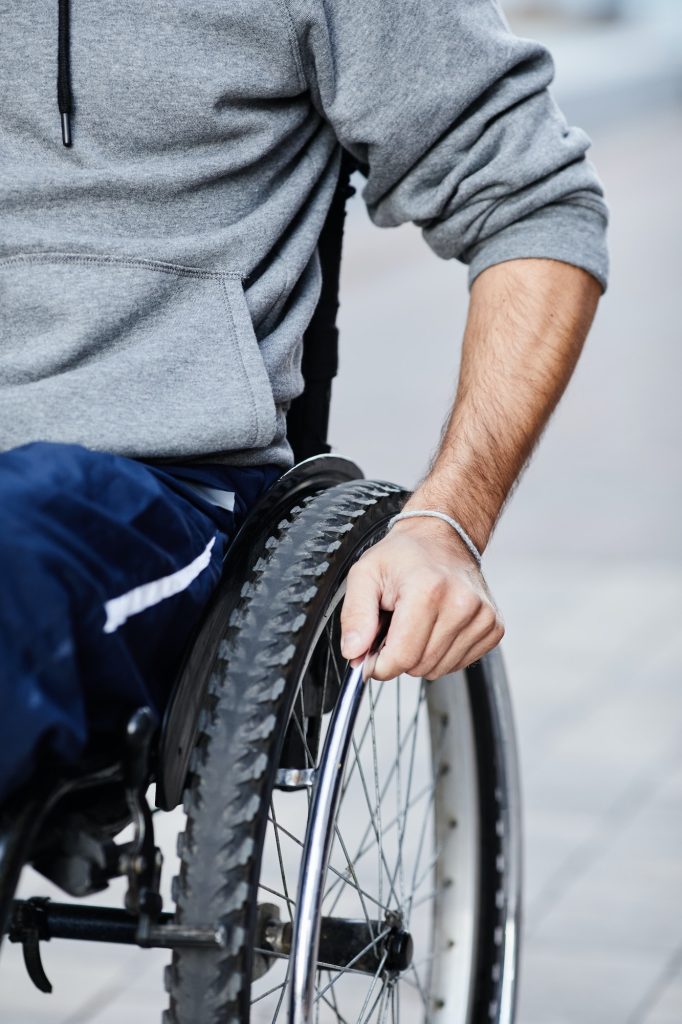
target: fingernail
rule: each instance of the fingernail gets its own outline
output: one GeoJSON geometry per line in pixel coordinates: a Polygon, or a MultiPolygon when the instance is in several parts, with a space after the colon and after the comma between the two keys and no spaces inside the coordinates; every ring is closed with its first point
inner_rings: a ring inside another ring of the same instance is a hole
{"type": "Polygon", "coordinates": [[[359,633],[355,632],[351,632],[342,636],[341,647],[342,655],[347,659],[359,656],[362,653],[359,648],[361,638],[359,633]]]}

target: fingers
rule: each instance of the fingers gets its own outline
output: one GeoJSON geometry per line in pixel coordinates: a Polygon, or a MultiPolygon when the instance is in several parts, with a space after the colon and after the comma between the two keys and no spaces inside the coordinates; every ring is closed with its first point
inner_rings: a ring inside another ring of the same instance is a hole
{"type": "Polygon", "coordinates": [[[420,590],[411,589],[405,597],[397,601],[385,643],[381,650],[372,674],[375,679],[382,680],[390,679],[403,672],[418,674],[414,670],[422,661],[424,652],[432,635],[438,615],[438,604],[433,595],[420,590]]]}
{"type": "Polygon", "coordinates": [[[406,596],[398,599],[386,643],[380,654],[374,674],[377,679],[390,679],[403,672],[416,676],[426,676],[430,668],[446,657],[456,637],[467,628],[479,611],[481,601],[475,594],[463,593],[454,598],[448,593],[447,581],[434,581],[429,588],[420,591],[406,590],[406,596]]]}
{"type": "Polygon", "coordinates": [[[341,613],[341,626],[342,630],[341,651],[343,657],[349,660],[360,659],[369,649],[379,628],[379,613],[381,601],[381,586],[370,560],[366,559],[355,564],[348,574],[346,592],[341,613]]]}
{"type": "Polygon", "coordinates": [[[373,675],[379,681],[393,678],[402,672],[431,679],[437,678],[465,667],[481,657],[499,643],[504,634],[504,628],[493,605],[470,593],[460,596],[456,613],[451,606],[428,607],[422,595],[412,593],[409,599],[398,600],[386,642],[379,656],[373,675]]]}
{"type": "Polygon", "coordinates": [[[501,641],[504,636],[505,630],[503,624],[498,622],[494,628],[478,643],[473,646],[459,661],[453,669],[448,670],[453,671],[465,668],[477,661],[496,647],[501,641]]]}
{"type": "Polygon", "coordinates": [[[414,668],[414,675],[428,677],[435,667],[447,658],[454,645],[471,635],[472,628],[483,607],[483,601],[480,595],[469,590],[464,590],[448,596],[447,603],[440,607],[437,621],[428,644],[419,663],[414,668]]]}
{"type": "Polygon", "coordinates": [[[427,679],[435,679],[465,668],[482,657],[500,643],[505,633],[503,624],[493,605],[484,605],[479,613],[467,629],[457,636],[445,656],[422,673],[427,679]]]}

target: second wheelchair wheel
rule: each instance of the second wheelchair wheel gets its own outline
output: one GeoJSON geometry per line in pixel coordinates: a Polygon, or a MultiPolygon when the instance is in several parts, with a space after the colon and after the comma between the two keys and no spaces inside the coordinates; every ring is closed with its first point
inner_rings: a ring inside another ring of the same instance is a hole
{"type": "MultiPolygon", "coordinates": [[[[331,857],[322,885],[313,1005],[292,1007],[294,1020],[363,1024],[420,1020],[456,1024],[490,1020],[505,1024],[513,1019],[516,956],[517,854],[509,805],[509,735],[505,737],[494,695],[505,701],[499,658],[475,670],[431,682],[405,677],[389,682],[368,681],[345,759],[340,801],[330,826],[331,857]]],[[[177,951],[167,974],[169,1024],[267,1024],[288,1019],[289,958],[294,930],[303,927],[296,902],[300,867],[326,735],[346,666],[339,652],[339,617],[348,570],[366,548],[381,538],[406,495],[394,486],[361,481],[336,486],[309,500],[276,528],[243,591],[216,663],[185,800],[187,828],[179,843],[182,870],[176,883],[177,919],[185,925],[222,927],[224,949],[177,951]]]]}

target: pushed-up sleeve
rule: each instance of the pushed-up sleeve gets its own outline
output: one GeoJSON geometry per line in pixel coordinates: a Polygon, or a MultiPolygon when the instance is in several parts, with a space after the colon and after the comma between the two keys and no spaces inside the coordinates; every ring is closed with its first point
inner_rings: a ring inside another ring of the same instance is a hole
{"type": "Polygon", "coordinates": [[[542,45],[513,35],[495,0],[288,0],[298,34],[302,68],[315,105],[333,128],[339,141],[370,168],[363,195],[373,222],[384,227],[411,221],[420,226],[427,242],[440,257],[458,259],[470,265],[470,281],[489,265],[517,258],[552,258],[580,266],[606,285],[608,259],[605,239],[607,214],[599,179],[585,155],[591,141],[581,129],[569,127],[547,89],[553,77],[553,59],[542,45]]]}

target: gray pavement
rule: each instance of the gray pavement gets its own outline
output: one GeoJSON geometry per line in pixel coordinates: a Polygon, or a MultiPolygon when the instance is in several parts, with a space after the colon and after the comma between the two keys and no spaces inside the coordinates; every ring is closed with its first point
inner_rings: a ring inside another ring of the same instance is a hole
{"type": "MultiPolygon", "coordinates": [[[[679,310],[681,257],[682,109],[658,103],[637,119],[598,120],[592,126],[594,156],[609,190],[612,212],[613,278],[582,363],[532,465],[504,517],[486,558],[488,577],[507,620],[506,654],[516,707],[525,797],[526,849],[526,928],[519,1024],[679,1024],[682,1020],[682,603],[682,463],[679,452],[682,433],[682,330],[679,310]]],[[[360,461],[367,474],[413,484],[424,469],[453,391],[465,301],[465,271],[434,259],[413,228],[379,233],[358,206],[350,218],[342,307],[343,350],[331,430],[336,447],[360,461]]],[[[159,1019],[163,954],[52,942],[44,956],[57,988],[50,999],[34,991],[25,979],[16,947],[2,952],[0,1018],[8,1024],[141,1024],[159,1019]]],[[[171,865],[178,814],[163,822],[167,856],[171,865]]],[[[27,871],[22,893],[49,893],[49,886],[27,871]]],[[[106,894],[116,904],[121,891],[106,894]]]]}

